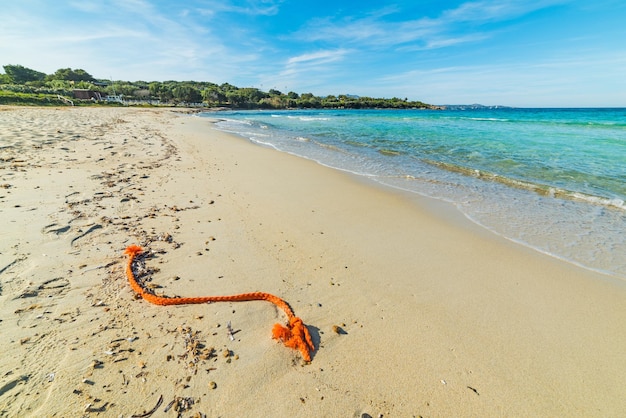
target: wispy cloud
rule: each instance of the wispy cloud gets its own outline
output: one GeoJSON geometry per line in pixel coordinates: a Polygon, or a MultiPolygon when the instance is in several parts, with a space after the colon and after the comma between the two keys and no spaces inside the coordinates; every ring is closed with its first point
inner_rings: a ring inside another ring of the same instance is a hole
{"type": "Polygon", "coordinates": [[[519,17],[535,11],[559,4],[567,3],[568,0],[508,0],[503,1],[491,0],[483,0],[481,1],[472,1],[461,4],[459,7],[445,11],[439,19],[441,22],[452,23],[471,22],[476,23],[507,20],[519,17]]]}
{"type": "Polygon", "coordinates": [[[254,0],[240,1],[236,2],[223,0],[215,1],[211,0],[203,2],[204,4],[196,8],[196,11],[206,16],[213,16],[222,13],[232,13],[256,16],[272,16],[277,14],[280,10],[280,6],[285,0],[254,0]]]}
{"type": "Polygon", "coordinates": [[[103,10],[104,5],[102,1],[84,0],[77,1],[70,1],[67,6],[83,12],[91,13],[95,13],[103,10]]]}
{"type": "Polygon", "coordinates": [[[211,34],[208,28],[199,24],[191,17],[185,19],[183,7],[162,10],[146,0],[115,0],[111,1],[71,3],[64,15],[57,15],[53,5],[44,4],[41,8],[26,13],[22,10],[14,15],[22,17],[6,23],[0,31],[3,55],[12,57],[12,63],[17,63],[49,73],[64,67],[83,68],[97,77],[112,77],[122,79],[172,79],[185,78],[226,80],[233,71],[233,66],[250,58],[248,54],[231,51],[227,52],[220,36],[211,34]],[[231,56],[231,61],[207,64],[213,56],[231,56]],[[93,68],[97,68],[99,72],[95,74],[93,68]]]}
{"type": "Polygon", "coordinates": [[[317,52],[304,54],[289,58],[287,61],[287,66],[305,62],[308,63],[322,64],[339,60],[343,58],[347,52],[346,50],[342,49],[334,50],[319,51],[317,52]]]}
{"type": "Polygon", "coordinates": [[[341,48],[336,50],[326,50],[303,54],[289,58],[282,69],[279,74],[279,78],[288,80],[295,84],[305,77],[329,77],[338,69],[334,66],[342,61],[349,51],[341,48]]]}
{"type": "Polygon", "coordinates": [[[425,49],[435,49],[463,43],[473,42],[489,38],[491,29],[481,27],[488,23],[507,21],[562,2],[566,0],[541,0],[535,1],[513,0],[505,1],[497,0],[468,1],[455,8],[443,11],[439,16],[432,17],[424,16],[414,19],[389,19],[390,14],[397,18],[403,11],[391,8],[387,8],[361,17],[347,16],[339,19],[330,17],[313,19],[294,35],[304,41],[322,41],[334,44],[358,44],[371,47],[394,46],[407,46],[412,43],[414,48],[425,49]],[[472,26],[472,34],[467,34],[468,25],[472,26]]]}
{"type": "Polygon", "coordinates": [[[263,72],[258,75],[258,83],[264,86],[273,86],[281,89],[298,91],[302,89],[307,90],[313,90],[327,87],[337,75],[344,72],[342,64],[350,53],[350,50],[344,49],[334,49],[332,50],[321,50],[297,55],[287,58],[281,63],[264,67],[263,72]]]}
{"type": "Polygon", "coordinates": [[[444,48],[469,43],[474,43],[482,41],[489,38],[490,35],[483,33],[476,33],[474,34],[453,36],[455,35],[434,35],[430,36],[422,42],[418,43],[411,43],[404,46],[399,46],[396,50],[401,52],[420,51],[444,48]]]}
{"type": "Polygon", "coordinates": [[[441,104],[460,103],[473,103],[530,106],[540,103],[544,106],[567,107],[574,103],[583,103],[587,106],[603,106],[622,103],[621,93],[626,87],[626,79],[618,78],[619,71],[626,71],[626,57],[595,53],[591,51],[576,57],[564,56],[538,62],[501,64],[497,65],[493,64],[454,66],[412,70],[382,77],[372,83],[372,87],[379,93],[383,93],[399,85],[405,85],[407,93],[428,102],[441,104]],[[621,81],[608,87],[603,79],[607,76],[621,81]],[[615,69],[611,72],[598,72],[599,68],[615,69]]]}
{"type": "Polygon", "coordinates": [[[313,92],[319,95],[345,93],[385,97],[402,96],[434,103],[475,102],[521,105],[526,104],[569,105],[573,102],[591,104],[591,97],[598,97],[595,105],[609,104],[625,104],[619,93],[626,90],[626,56],[621,41],[626,33],[623,24],[626,8],[621,0],[443,0],[439,2],[397,1],[382,7],[373,2],[344,3],[324,0],[315,3],[280,0],[188,0],[184,2],[157,0],[22,0],[4,2],[0,19],[0,64],[19,64],[48,73],[67,67],[84,69],[97,77],[131,80],[200,80],[313,92]]]}

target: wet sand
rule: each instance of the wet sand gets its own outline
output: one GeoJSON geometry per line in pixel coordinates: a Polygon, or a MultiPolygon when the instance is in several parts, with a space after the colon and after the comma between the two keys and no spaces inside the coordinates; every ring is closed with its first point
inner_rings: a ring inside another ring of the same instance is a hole
{"type": "Polygon", "coordinates": [[[167,109],[77,108],[52,109],[0,107],[0,334],[0,416],[127,416],[149,412],[162,399],[152,416],[194,416],[414,416],[619,416],[626,408],[626,354],[626,285],[622,282],[569,265],[504,240],[474,226],[445,204],[383,189],[358,178],[215,131],[208,120],[167,109]],[[136,298],[125,277],[125,247],[140,244],[147,252],[142,277],[155,293],[170,296],[224,295],[256,291],[270,292],[286,300],[308,326],[316,347],[311,363],[303,363],[301,355],[270,338],[273,323],[286,321],[284,313],[265,301],[162,307],[136,298]]]}

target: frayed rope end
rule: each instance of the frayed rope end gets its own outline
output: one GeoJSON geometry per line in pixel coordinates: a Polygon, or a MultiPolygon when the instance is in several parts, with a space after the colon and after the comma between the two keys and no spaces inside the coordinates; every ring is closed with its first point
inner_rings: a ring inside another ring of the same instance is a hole
{"type": "Polygon", "coordinates": [[[131,256],[133,256],[141,254],[143,251],[143,250],[140,246],[136,245],[129,245],[125,250],[124,254],[131,256]]]}
{"type": "Polygon", "coordinates": [[[291,318],[287,327],[280,324],[275,324],[272,332],[274,339],[280,339],[284,344],[286,346],[300,351],[305,361],[310,363],[311,359],[310,352],[314,350],[314,345],[308,330],[300,318],[296,317],[291,318]]]}

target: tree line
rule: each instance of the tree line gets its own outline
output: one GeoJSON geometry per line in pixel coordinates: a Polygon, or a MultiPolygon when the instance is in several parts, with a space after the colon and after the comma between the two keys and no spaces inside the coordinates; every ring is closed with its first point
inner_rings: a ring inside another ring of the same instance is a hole
{"type": "Polygon", "coordinates": [[[182,81],[133,81],[114,81],[103,79],[97,79],[83,69],[60,68],[54,74],[47,74],[19,65],[3,65],[5,74],[0,74],[0,91],[12,93],[14,98],[18,95],[58,95],[72,97],[76,88],[97,92],[104,96],[122,96],[125,100],[146,103],[170,105],[197,105],[211,107],[227,107],[235,109],[339,108],[432,108],[432,106],[419,101],[411,101],[394,97],[390,99],[384,98],[361,97],[343,94],[320,97],[309,93],[298,94],[292,91],[285,93],[273,88],[266,92],[254,87],[237,87],[228,83],[218,84],[210,82],[182,81]]]}

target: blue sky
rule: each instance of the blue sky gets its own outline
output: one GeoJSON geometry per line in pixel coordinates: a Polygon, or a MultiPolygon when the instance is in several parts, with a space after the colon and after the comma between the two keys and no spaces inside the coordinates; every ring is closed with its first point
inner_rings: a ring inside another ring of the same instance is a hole
{"type": "Polygon", "coordinates": [[[333,94],[407,98],[434,104],[497,104],[526,107],[564,107],[587,106],[626,107],[626,3],[622,0],[425,0],[381,1],[301,0],[70,0],[0,0],[0,65],[18,64],[50,74],[60,68],[81,68],[96,77],[134,81],[195,80],[284,91],[309,92],[321,96],[333,94]]]}

